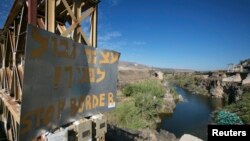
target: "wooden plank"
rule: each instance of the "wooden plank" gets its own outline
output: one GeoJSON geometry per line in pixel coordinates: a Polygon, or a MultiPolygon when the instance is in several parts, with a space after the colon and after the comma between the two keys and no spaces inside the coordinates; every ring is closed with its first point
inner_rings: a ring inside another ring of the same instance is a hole
{"type": "Polygon", "coordinates": [[[55,30],[55,0],[49,0],[48,5],[48,18],[47,16],[48,20],[48,31],[53,32],[54,34],[55,30]]]}
{"type": "Polygon", "coordinates": [[[64,5],[67,10],[67,11],[71,17],[72,19],[72,20],[76,21],[77,19],[71,9],[66,0],[62,0],[62,1],[64,5]]]}
{"type": "MultiPolygon", "coordinates": [[[[76,8],[75,6],[75,12],[78,20],[81,16],[81,2],[80,1],[76,1],[75,4],[76,8]]],[[[76,30],[75,28],[74,34],[74,38],[76,42],[81,43],[81,38],[82,40],[81,35],[81,34],[79,30],[82,28],[77,28],[76,30]]]]}
{"type": "Polygon", "coordinates": [[[17,39],[15,49],[15,53],[17,49],[17,48],[19,44],[19,38],[20,40],[19,36],[20,38],[20,33],[23,19],[24,11],[24,6],[22,9],[20,23],[19,21],[19,26],[17,35],[17,39]]]}
{"type": "Polygon", "coordinates": [[[14,44],[11,32],[12,31],[8,30],[7,41],[9,38],[10,46],[13,53],[14,48],[14,44]]]}
{"type": "Polygon", "coordinates": [[[74,23],[76,24],[73,24],[60,35],[66,37],[68,36],[68,33],[69,35],[71,31],[75,29],[78,25],[78,23],[74,23]]]}
{"type": "Polygon", "coordinates": [[[78,30],[81,34],[85,42],[88,46],[92,46],[91,45],[90,43],[89,40],[86,35],[79,26],[78,29],[80,30],[78,30]]]}
{"type": "Polygon", "coordinates": [[[91,14],[94,10],[94,8],[92,7],[90,8],[84,12],[80,18],[78,20],[79,23],[91,14]]]}
{"type": "Polygon", "coordinates": [[[82,20],[83,20],[91,14],[94,10],[94,8],[89,8],[91,9],[86,10],[78,20],[79,21],[73,24],[67,29],[65,30],[67,31],[65,31],[60,35],[66,37],[71,31],[72,33],[72,29],[73,31],[78,25],[78,24],[82,22],[82,20]]]}
{"type": "MultiPolygon", "coordinates": [[[[73,40],[76,41],[77,37],[77,28],[74,28],[74,29],[71,34],[73,40]]],[[[73,12],[76,16],[76,10],[77,6],[76,1],[73,1],[72,7],[73,5],[72,10],[73,12]]],[[[79,24],[76,19],[71,18],[71,24],[78,24],[79,27],[79,24]]]]}
{"type": "Polygon", "coordinates": [[[57,27],[61,35],[66,29],[65,26],[58,24],[57,23],[57,27]]]}
{"type": "Polygon", "coordinates": [[[7,93],[2,90],[0,92],[0,97],[4,104],[10,112],[14,119],[19,125],[20,123],[20,104],[17,103],[13,98],[8,95],[7,94],[7,93]]]}
{"type": "Polygon", "coordinates": [[[38,25],[41,29],[45,29],[45,24],[42,18],[38,18],[37,21],[38,25]]]}
{"type": "Polygon", "coordinates": [[[96,6],[94,12],[93,12],[91,20],[93,21],[91,23],[92,27],[92,46],[96,48],[97,46],[97,14],[98,6],[96,6]]]}
{"type": "Polygon", "coordinates": [[[4,26],[4,30],[6,31],[13,22],[16,17],[19,13],[19,12],[26,0],[15,0],[13,5],[9,13],[9,16],[8,16],[4,26]]]}

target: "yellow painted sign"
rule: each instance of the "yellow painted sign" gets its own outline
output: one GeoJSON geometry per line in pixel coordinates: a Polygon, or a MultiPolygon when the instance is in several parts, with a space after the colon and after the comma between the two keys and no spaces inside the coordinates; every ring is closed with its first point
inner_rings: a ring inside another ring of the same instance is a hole
{"type": "Polygon", "coordinates": [[[25,55],[25,63],[24,82],[21,109],[20,135],[19,140],[29,140],[45,132],[74,121],[84,117],[115,108],[116,91],[118,70],[117,69],[120,53],[114,51],[102,49],[98,49],[77,43],[67,38],[62,37],[32,26],[28,24],[27,43],[25,55]]]}

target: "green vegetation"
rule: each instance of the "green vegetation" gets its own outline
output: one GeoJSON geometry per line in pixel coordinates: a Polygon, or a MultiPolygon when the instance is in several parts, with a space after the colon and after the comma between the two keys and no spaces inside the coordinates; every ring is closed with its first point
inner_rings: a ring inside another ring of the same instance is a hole
{"type": "Polygon", "coordinates": [[[147,124],[146,120],[144,120],[139,116],[138,115],[140,111],[139,110],[135,105],[135,102],[133,101],[126,101],[122,103],[120,103],[118,104],[115,110],[109,113],[108,118],[111,122],[111,123],[115,124],[120,127],[125,128],[136,129],[143,128],[148,125],[147,124]]]}
{"type": "Polygon", "coordinates": [[[231,112],[235,113],[241,118],[244,123],[250,123],[250,93],[245,93],[244,95],[243,93],[241,100],[237,101],[237,103],[234,103],[225,107],[224,109],[225,109],[231,112]]]}
{"type": "Polygon", "coordinates": [[[250,123],[250,93],[245,93],[244,95],[243,93],[241,100],[240,100],[235,103],[225,106],[222,110],[213,112],[212,116],[215,123],[220,124],[239,124],[243,123],[248,124],[250,123]]]}
{"type": "Polygon", "coordinates": [[[137,83],[129,84],[125,87],[124,87],[122,91],[125,96],[133,96],[140,93],[149,93],[154,96],[159,97],[163,97],[164,95],[164,89],[162,85],[160,85],[160,83],[156,81],[152,80],[145,80],[145,81],[137,83]]]}
{"type": "Polygon", "coordinates": [[[118,104],[116,110],[112,111],[108,114],[108,119],[115,124],[120,127],[124,128],[137,129],[141,129],[147,127],[154,127],[158,119],[158,114],[162,104],[165,91],[163,86],[158,82],[153,80],[148,80],[141,82],[127,85],[123,88],[122,93],[124,94],[124,98],[125,100],[118,104]]]}
{"type": "Polygon", "coordinates": [[[178,102],[179,100],[179,94],[177,92],[175,87],[170,86],[170,92],[173,96],[173,98],[176,99],[174,100],[178,102]]]}
{"type": "Polygon", "coordinates": [[[203,86],[201,82],[203,81],[201,77],[193,75],[194,74],[178,74],[174,76],[168,76],[167,78],[168,80],[176,85],[177,85],[189,91],[197,94],[208,95],[209,95],[209,93],[207,89],[203,86]]]}
{"type": "Polygon", "coordinates": [[[238,116],[234,113],[229,112],[224,110],[222,110],[218,112],[216,116],[215,122],[217,123],[215,124],[224,125],[230,125],[243,124],[243,123],[239,117],[240,116],[238,116]]]}

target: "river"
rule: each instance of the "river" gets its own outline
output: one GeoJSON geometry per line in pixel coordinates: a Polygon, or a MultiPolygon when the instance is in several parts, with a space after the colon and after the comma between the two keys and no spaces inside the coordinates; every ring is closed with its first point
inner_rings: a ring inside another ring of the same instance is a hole
{"type": "Polygon", "coordinates": [[[198,95],[193,94],[179,87],[176,87],[176,91],[184,98],[184,102],[181,102],[177,104],[173,114],[163,117],[162,121],[159,127],[161,129],[163,129],[173,133],[179,138],[184,134],[190,134],[198,137],[204,140],[207,140],[207,124],[211,122],[211,118],[210,116],[213,111],[221,107],[222,107],[224,102],[220,99],[212,98],[206,96],[198,95]]]}

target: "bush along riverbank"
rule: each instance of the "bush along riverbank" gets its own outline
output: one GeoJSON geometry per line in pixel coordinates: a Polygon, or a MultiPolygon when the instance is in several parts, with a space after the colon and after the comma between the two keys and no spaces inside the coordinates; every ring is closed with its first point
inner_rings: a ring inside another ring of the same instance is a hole
{"type": "Polygon", "coordinates": [[[119,95],[118,103],[116,109],[106,114],[108,119],[108,122],[121,128],[134,129],[144,129],[146,128],[155,129],[158,122],[160,122],[159,114],[164,112],[165,113],[173,113],[175,106],[175,102],[177,102],[179,97],[175,90],[171,88],[166,89],[162,83],[156,80],[146,80],[141,82],[133,83],[129,84],[124,87],[119,95]]]}
{"type": "Polygon", "coordinates": [[[195,94],[207,95],[207,96],[209,95],[209,91],[207,87],[208,84],[207,83],[202,77],[191,74],[181,73],[180,74],[174,75],[165,75],[166,80],[173,84],[185,89],[195,94]]]}
{"type": "Polygon", "coordinates": [[[216,124],[249,124],[250,122],[250,86],[248,85],[243,85],[242,83],[236,82],[224,82],[222,78],[218,76],[212,75],[209,77],[202,74],[196,75],[198,74],[190,73],[181,73],[177,74],[165,74],[165,79],[172,83],[185,89],[193,93],[219,98],[223,98],[226,102],[226,106],[221,109],[217,111],[214,111],[212,115],[213,122],[216,124]]]}
{"type": "Polygon", "coordinates": [[[250,92],[246,93],[244,93],[239,101],[236,102],[226,106],[222,109],[214,112],[213,115],[213,119],[216,124],[232,125],[233,124],[250,124],[250,92]]]}
{"type": "Polygon", "coordinates": [[[222,80],[222,77],[209,76],[207,75],[191,73],[179,73],[177,74],[165,74],[165,79],[171,83],[185,89],[194,94],[197,94],[204,95],[217,98],[221,98],[226,99],[224,100],[228,102],[228,104],[233,103],[239,100],[244,92],[250,92],[249,89],[245,89],[243,85],[241,83],[237,82],[226,82],[222,80]]]}

